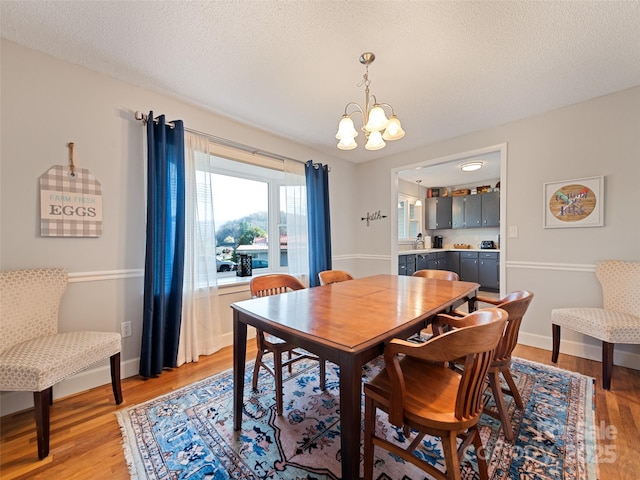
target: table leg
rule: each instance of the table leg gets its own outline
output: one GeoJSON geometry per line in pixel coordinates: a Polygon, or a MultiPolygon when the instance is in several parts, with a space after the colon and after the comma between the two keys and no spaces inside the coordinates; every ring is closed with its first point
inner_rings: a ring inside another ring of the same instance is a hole
{"type": "Polygon", "coordinates": [[[340,365],[340,399],[341,445],[342,479],[359,479],[360,457],[361,410],[361,392],[362,378],[361,367],[352,358],[340,365]]]}
{"type": "Polygon", "coordinates": [[[234,418],[234,431],[240,431],[242,422],[243,401],[244,381],[246,356],[247,324],[239,320],[240,313],[234,309],[234,349],[233,358],[234,372],[233,376],[234,382],[233,386],[234,394],[233,412],[234,418]]]}

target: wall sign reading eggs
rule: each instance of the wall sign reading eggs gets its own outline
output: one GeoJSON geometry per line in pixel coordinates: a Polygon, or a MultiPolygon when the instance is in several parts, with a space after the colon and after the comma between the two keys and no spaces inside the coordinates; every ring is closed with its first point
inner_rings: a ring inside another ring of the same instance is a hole
{"type": "Polygon", "coordinates": [[[545,183],[543,189],[544,211],[543,224],[544,228],[591,227],[604,226],[603,216],[604,208],[604,176],[599,176],[579,179],[545,183]]]}
{"type": "Polygon", "coordinates": [[[101,184],[88,169],[74,167],[73,171],[69,166],[55,165],[40,177],[40,201],[41,237],[99,237],[102,233],[102,197],[101,184]]]}

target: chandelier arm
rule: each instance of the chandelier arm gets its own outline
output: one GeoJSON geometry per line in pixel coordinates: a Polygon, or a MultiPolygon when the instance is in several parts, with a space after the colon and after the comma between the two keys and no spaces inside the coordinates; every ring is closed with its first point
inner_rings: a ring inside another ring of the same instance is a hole
{"type": "MultiPolygon", "coordinates": [[[[387,107],[391,110],[391,114],[394,115],[395,115],[394,109],[393,108],[390,104],[386,103],[375,103],[375,106],[383,107],[387,107]]],[[[375,100],[375,97],[374,98],[375,100]]]]}
{"type": "Polygon", "coordinates": [[[364,119],[364,111],[360,105],[358,103],[354,102],[350,102],[345,106],[345,110],[344,115],[346,115],[350,116],[355,113],[360,113],[363,117],[364,119]],[[348,109],[351,105],[352,106],[356,108],[355,110],[350,113],[348,113],[348,109]]]}

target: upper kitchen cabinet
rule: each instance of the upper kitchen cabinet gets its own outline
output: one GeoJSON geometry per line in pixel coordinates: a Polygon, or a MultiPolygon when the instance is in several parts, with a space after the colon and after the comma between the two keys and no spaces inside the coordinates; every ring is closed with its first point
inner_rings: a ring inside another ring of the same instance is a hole
{"type": "Polygon", "coordinates": [[[479,195],[482,199],[482,227],[496,227],[500,225],[500,193],[495,191],[494,192],[490,192],[479,195]]]}
{"type": "Polygon", "coordinates": [[[447,229],[452,228],[452,197],[433,197],[426,199],[426,228],[430,230],[441,229],[447,229]]]}
{"type": "Polygon", "coordinates": [[[499,192],[488,192],[488,193],[460,196],[456,196],[452,198],[452,228],[470,228],[493,227],[499,226],[500,217],[499,192]]]}

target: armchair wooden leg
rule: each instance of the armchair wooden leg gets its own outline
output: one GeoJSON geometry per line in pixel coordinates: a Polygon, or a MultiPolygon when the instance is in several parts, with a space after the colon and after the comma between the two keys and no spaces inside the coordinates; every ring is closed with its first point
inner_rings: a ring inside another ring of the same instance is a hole
{"type": "Polygon", "coordinates": [[[120,357],[121,355],[119,351],[118,353],[110,356],[110,364],[111,374],[112,388],[114,396],[115,402],[119,406],[123,401],[121,386],[120,357]]]}
{"type": "Polygon", "coordinates": [[[518,408],[522,409],[524,408],[524,404],[510,371],[508,367],[504,370],[502,370],[503,377],[504,377],[509,387],[509,392],[513,398],[518,408]]]}
{"type": "Polygon", "coordinates": [[[445,461],[448,479],[460,480],[461,476],[460,471],[460,460],[458,456],[456,434],[453,432],[447,432],[447,434],[442,436],[441,439],[443,454],[445,461]]]}
{"type": "Polygon", "coordinates": [[[552,357],[552,362],[557,364],[559,351],[560,341],[561,330],[560,325],[552,324],[552,335],[553,339],[552,340],[553,344],[552,357]]]}
{"type": "Polygon", "coordinates": [[[493,371],[488,374],[489,383],[491,388],[498,413],[498,417],[502,425],[505,439],[511,443],[514,439],[510,420],[502,392],[499,376],[499,371],[493,371]]]}
{"type": "Polygon", "coordinates": [[[611,381],[613,366],[613,362],[614,344],[612,343],[602,341],[602,353],[603,377],[602,381],[603,389],[610,390],[611,381]]]}
{"type": "Polygon", "coordinates": [[[257,392],[257,386],[259,375],[259,371],[262,363],[262,359],[264,354],[264,350],[258,349],[258,351],[256,355],[256,359],[254,364],[254,368],[252,380],[252,389],[257,392]]]}
{"type": "Polygon", "coordinates": [[[478,431],[477,426],[474,426],[469,433],[474,435],[473,439],[473,443],[476,454],[477,462],[478,469],[481,480],[488,480],[487,452],[485,449],[480,436],[480,432],[478,431]]]}
{"type": "Polygon", "coordinates": [[[326,388],[326,364],[324,359],[319,357],[318,362],[319,360],[320,378],[320,387],[323,392],[326,388]]]}
{"type": "Polygon", "coordinates": [[[374,454],[374,446],[373,437],[375,434],[376,412],[376,408],[373,401],[370,397],[365,396],[365,407],[364,430],[364,442],[363,446],[364,452],[364,457],[363,476],[364,480],[372,480],[373,476],[374,454]]]}
{"type": "Polygon", "coordinates": [[[36,425],[38,452],[38,456],[41,460],[47,457],[49,453],[50,425],[50,405],[52,394],[52,388],[51,387],[42,391],[33,393],[36,425]]]}

